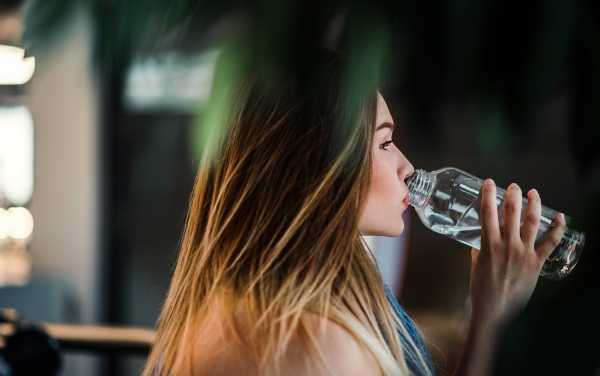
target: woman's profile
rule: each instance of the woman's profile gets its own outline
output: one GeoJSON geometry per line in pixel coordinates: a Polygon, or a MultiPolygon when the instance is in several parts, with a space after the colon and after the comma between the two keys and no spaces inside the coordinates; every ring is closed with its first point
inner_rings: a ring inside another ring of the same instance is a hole
{"type": "MultiPolygon", "coordinates": [[[[435,375],[431,358],[418,331],[382,281],[376,265],[361,236],[365,235],[398,236],[404,229],[403,218],[408,190],[404,181],[415,169],[391,141],[395,124],[377,87],[357,99],[345,86],[345,58],[340,52],[324,50],[318,74],[306,80],[282,81],[275,86],[264,83],[251,67],[228,89],[229,106],[223,136],[212,158],[203,159],[190,203],[187,224],[177,264],[161,317],[156,341],[143,375],[435,375]]],[[[543,262],[564,230],[564,219],[557,217],[556,226],[543,244],[533,249],[541,208],[539,196],[531,190],[523,229],[519,229],[521,190],[515,185],[509,187],[505,210],[504,232],[499,231],[495,202],[495,184],[489,182],[483,187],[481,251],[474,250],[471,278],[472,316],[466,348],[454,375],[486,375],[491,371],[496,341],[505,325],[530,297],[543,262]]]]}

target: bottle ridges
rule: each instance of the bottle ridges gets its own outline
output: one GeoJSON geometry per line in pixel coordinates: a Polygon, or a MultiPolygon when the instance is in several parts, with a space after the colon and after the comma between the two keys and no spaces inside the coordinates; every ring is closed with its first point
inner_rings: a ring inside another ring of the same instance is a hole
{"type": "Polygon", "coordinates": [[[407,179],[407,186],[409,190],[409,193],[407,197],[407,201],[411,206],[416,207],[422,205],[425,198],[429,190],[431,182],[431,178],[427,172],[419,169],[414,172],[412,176],[407,179]]]}

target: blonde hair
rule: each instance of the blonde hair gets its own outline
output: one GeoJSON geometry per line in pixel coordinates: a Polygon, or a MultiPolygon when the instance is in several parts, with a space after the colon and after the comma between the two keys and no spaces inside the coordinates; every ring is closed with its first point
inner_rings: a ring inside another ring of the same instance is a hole
{"type": "Polygon", "coordinates": [[[334,321],[348,331],[376,361],[383,375],[410,375],[406,357],[429,374],[425,359],[389,303],[377,268],[369,252],[365,250],[358,229],[358,221],[368,193],[371,176],[372,146],[378,98],[374,89],[354,103],[344,88],[344,57],[338,52],[328,51],[324,53],[320,77],[314,81],[280,83],[276,89],[263,83],[256,72],[247,73],[230,88],[228,97],[231,105],[223,137],[212,158],[204,158],[197,177],[177,265],[160,319],[157,338],[143,375],[168,374],[180,352],[191,352],[195,329],[200,327],[217,295],[224,290],[229,298],[230,313],[224,322],[232,323],[234,302],[243,300],[252,326],[250,351],[254,356],[262,374],[276,366],[293,335],[298,334],[321,360],[325,361],[303,318],[303,313],[310,312],[334,321]]]}

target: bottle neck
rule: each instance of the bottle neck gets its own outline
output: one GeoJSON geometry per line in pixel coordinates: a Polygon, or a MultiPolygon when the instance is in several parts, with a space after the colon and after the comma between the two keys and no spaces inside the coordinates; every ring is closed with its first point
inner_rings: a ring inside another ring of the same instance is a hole
{"type": "Polygon", "coordinates": [[[410,205],[416,208],[420,207],[425,204],[427,198],[432,187],[435,176],[435,172],[427,172],[423,170],[416,170],[410,177],[406,179],[406,183],[409,190],[409,193],[407,197],[407,200],[410,205]]]}

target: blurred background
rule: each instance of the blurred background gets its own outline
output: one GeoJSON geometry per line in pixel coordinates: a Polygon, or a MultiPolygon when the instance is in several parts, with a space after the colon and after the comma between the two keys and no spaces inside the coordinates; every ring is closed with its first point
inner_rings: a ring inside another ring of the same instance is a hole
{"type": "MultiPolygon", "coordinates": [[[[527,309],[510,327],[500,348],[497,375],[600,375],[600,278],[596,275],[600,197],[600,3],[590,0],[438,0],[433,2],[372,0],[203,0],[66,0],[42,1],[0,0],[0,308],[16,308],[25,320],[154,328],[172,273],[196,171],[208,131],[217,126],[212,115],[219,104],[211,99],[211,92],[218,92],[238,63],[251,53],[273,78],[310,69],[314,52],[323,47],[345,50],[356,88],[383,82],[382,91],[396,123],[394,142],[417,169],[431,170],[453,166],[483,178],[493,178],[501,188],[515,182],[525,191],[536,187],[544,205],[573,217],[588,236],[579,264],[566,279],[558,282],[541,278],[527,309]]],[[[470,248],[427,229],[411,209],[405,213],[406,231],[398,238],[368,238],[378,259],[382,273],[409,314],[421,326],[440,375],[451,374],[461,352],[469,317],[470,248]]],[[[144,355],[66,351],[60,375],[138,375],[144,363],[144,355]]]]}

